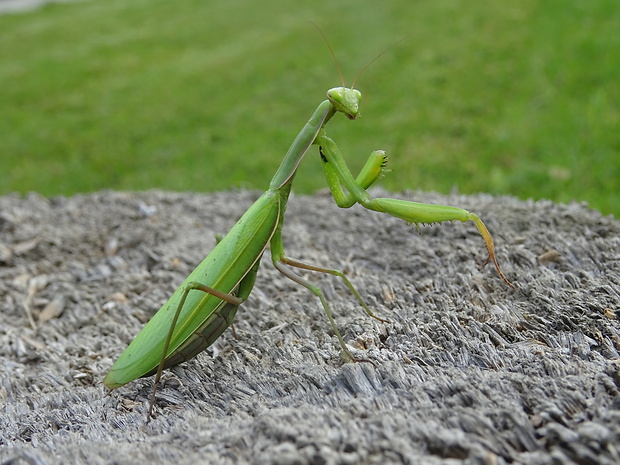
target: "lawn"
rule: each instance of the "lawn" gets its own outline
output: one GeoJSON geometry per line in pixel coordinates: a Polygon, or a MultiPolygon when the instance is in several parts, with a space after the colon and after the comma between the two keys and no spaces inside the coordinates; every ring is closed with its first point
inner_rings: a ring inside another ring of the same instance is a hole
{"type": "MultiPolygon", "coordinates": [[[[409,37],[385,53],[360,76],[355,86],[363,92],[362,118],[353,123],[340,116],[327,127],[355,172],[373,149],[388,150],[392,171],[382,182],[389,190],[413,189],[510,194],[523,198],[584,201],[605,213],[620,214],[620,9],[617,0],[518,0],[511,2],[440,0],[352,0],[307,2],[219,0],[97,0],[44,7],[33,12],[0,15],[0,193],[36,191],[49,197],[103,189],[140,190],[155,188],[183,191],[213,191],[234,188],[265,189],[292,140],[330,88],[341,84],[338,73],[324,41],[308,20],[316,22],[329,39],[348,85],[365,64],[404,35],[409,37]]],[[[294,186],[297,193],[309,193],[327,186],[315,151],[302,164],[294,186]]]]}

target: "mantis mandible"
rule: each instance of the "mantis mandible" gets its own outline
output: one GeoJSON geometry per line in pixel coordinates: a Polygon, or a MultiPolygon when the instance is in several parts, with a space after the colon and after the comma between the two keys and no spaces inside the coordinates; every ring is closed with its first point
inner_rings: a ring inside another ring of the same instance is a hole
{"type": "Polygon", "coordinates": [[[274,267],[284,276],[305,287],[318,297],[345,356],[353,361],[359,361],[348,349],[337,327],[328,304],[320,288],[313,285],[294,272],[294,268],[325,273],[341,278],[369,316],[385,322],[374,315],[350,281],[341,271],[303,263],[285,255],[282,238],[285,211],[294,178],[301,160],[312,145],[317,145],[328,186],[337,205],[346,209],[357,203],[367,209],[392,215],[413,225],[437,223],[457,220],[462,222],[473,221],[485,241],[488,254],[487,262],[492,261],[501,278],[512,286],[500,269],[495,254],[493,241],[486,227],[477,215],[456,207],[425,204],[389,198],[371,198],[367,191],[384,173],[387,159],[384,150],[373,151],[358,176],[354,178],[334,141],[327,136],[325,125],[338,113],[342,113],[350,120],[355,120],[359,113],[361,93],[354,88],[355,81],[348,89],[342,81],[342,86],[327,90],[327,98],[319,105],[292,144],[271,181],[268,189],[243,215],[225,237],[219,238],[215,247],[185,280],[130,344],[110,369],[103,383],[112,390],[141,377],[156,375],[147,418],[151,417],[157,385],[163,370],[193,358],[212,344],[232,323],[238,307],[249,297],[255,282],[261,258],[269,244],[274,267]]]}

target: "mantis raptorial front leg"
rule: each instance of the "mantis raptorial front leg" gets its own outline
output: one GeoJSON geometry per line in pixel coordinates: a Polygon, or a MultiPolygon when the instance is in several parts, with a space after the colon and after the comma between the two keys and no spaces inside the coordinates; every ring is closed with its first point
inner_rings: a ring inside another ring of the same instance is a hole
{"type": "Polygon", "coordinates": [[[317,136],[315,143],[319,145],[319,149],[328,185],[337,205],[342,208],[347,208],[357,203],[370,210],[386,213],[400,218],[417,227],[421,224],[431,224],[457,220],[462,222],[473,221],[484,239],[489,254],[485,263],[493,261],[496,269],[501,278],[509,285],[513,287],[500,269],[495,253],[494,244],[490,234],[484,224],[477,215],[456,207],[426,204],[395,199],[383,198],[371,199],[366,189],[373,181],[369,183],[367,178],[361,176],[367,171],[371,172],[378,167],[382,156],[381,168],[385,166],[386,159],[383,151],[376,151],[372,153],[367,163],[368,168],[364,168],[358,179],[354,179],[335,142],[325,135],[325,131],[321,130],[317,136]],[[344,193],[343,184],[348,192],[344,193]]]}

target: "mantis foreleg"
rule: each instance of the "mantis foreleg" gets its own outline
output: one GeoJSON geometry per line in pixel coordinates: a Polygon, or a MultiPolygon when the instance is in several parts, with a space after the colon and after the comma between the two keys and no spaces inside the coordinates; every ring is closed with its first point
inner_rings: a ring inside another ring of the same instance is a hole
{"type": "MultiPolygon", "coordinates": [[[[363,178],[364,183],[360,183],[360,177],[354,179],[335,142],[325,135],[325,130],[320,130],[315,142],[319,147],[321,157],[329,188],[339,207],[347,208],[357,203],[370,210],[387,213],[391,215],[402,219],[413,225],[438,223],[457,220],[462,222],[473,221],[485,241],[488,253],[488,257],[485,264],[492,260],[502,279],[512,287],[512,285],[501,271],[495,255],[493,242],[490,234],[484,224],[478,216],[463,209],[449,206],[425,204],[395,199],[383,198],[371,199],[366,189],[376,179],[368,178],[363,178]],[[346,187],[346,194],[341,186],[346,187]]],[[[367,164],[378,166],[377,156],[377,152],[373,152],[367,164]]]]}
{"type": "Polygon", "coordinates": [[[341,185],[341,178],[339,171],[343,170],[348,173],[348,182],[357,186],[358,196],[368,188],[376,181],[381,178],[387,164],[387,157],[384,151],[381,150],[373,151],[356,179],[353,178],[346,165],[342,166],[337,170],[334,165],[334,161],[332,157],[331,161],[327,159],[322,147],[319,147],[323,167],[327,182],[333,197],[338,206],[342,208],[348,208],[358,202],[358,198],[350,192],[345,193],[341,185]]]}

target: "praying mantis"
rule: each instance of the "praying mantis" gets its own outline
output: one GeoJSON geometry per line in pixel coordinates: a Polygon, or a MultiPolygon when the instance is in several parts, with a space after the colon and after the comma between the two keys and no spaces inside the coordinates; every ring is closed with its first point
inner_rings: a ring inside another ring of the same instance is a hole
{"type": "Polygon", "coordinates": [[[312,145],[317,146],[328,187],[338,207],[345,208],[358,204],[365,208],[397,217],[413,225],[439,223],[446,221],[473,221],[485,242],[488,253],[487,263],[492,261],[500,277],[508,284],[512,286],[499,267],[490,233],[477,215],[456,207],[425,204],[389,198],[371,198],[367,190],[385,173],[387,158],[384,150],[373,151],[358,176],[354,178],[334,141],[328,137],[324,126],[338,113],[342,113],[350,120],[355,120],[358,115],[362,95],[353,85],[346,87],[343,79],[342,86],[327,90],[327,99],[320,103],[289,149],[271,181],[269,187],[243,215],[223,238],[218,238],[216,246],[185,280],[139,333],[109,370],[104,380],[105,385],[112,390],[141,377],[156,375],[147,418],[151,417],[157,385],[164,370],[191,359],[211,345],[232,323],[239,306],[248,299],[255,283],[261,259],[269,244],[274,267],[284,276],[306,288],[317,296],[346,358],[352,361],[361,361],[350,352],[335,322],[329,305],[321,289],[294,272],[295,268],[333,275],[341,279],[369,315],[383,322],[387,321],[375,316],[348,278],[341,271],[303,263],[285,255],[282,237],[285,211],[292,186],[299,164],[312,145]]]}

